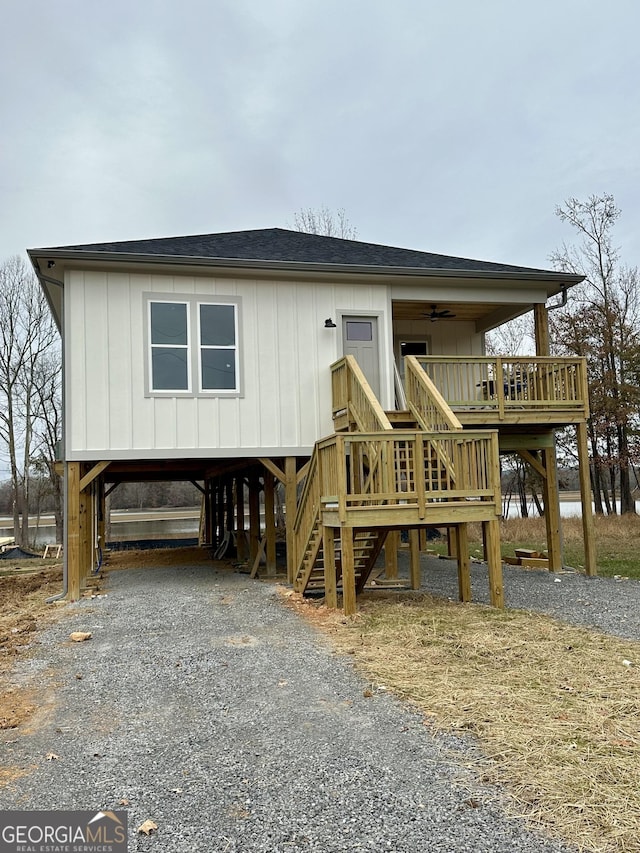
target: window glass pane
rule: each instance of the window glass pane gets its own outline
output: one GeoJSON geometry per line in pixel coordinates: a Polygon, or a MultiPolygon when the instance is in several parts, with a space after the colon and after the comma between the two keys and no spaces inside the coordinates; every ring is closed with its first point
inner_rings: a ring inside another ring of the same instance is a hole
{"type": "Polygon", "coordinates": [[[151,351],[152,361],[152,390],[188,390],[187,348],[153,347],[151,351]]]}
{"type": "Polygon", "coordinates": [[[200,305],[200,326],[201,344],[205,346],[235,346],[235,322],[234,317],[235,305],[200,305]]]}
{"type": "Polygon", "coordinates": [[[235,350],[231,349],[201,349],[202,385],[202,390],[236,390],[235,350]]]}
{"type": "Polygon", "coordinates": [[[164,344],[187,345],[187,306],[182,303],[171,303],[151,302],[151,344],[164,344]]]}
{"type": "Polygon", "coordinates": [[[427,342],[403,342],[400,343],[401,356],[407,356],[411,355],[416,356],[424,356],[428,354],[427,349],[427,342]]]}
{"type": "Polygon", "coordinates": [[[372,323],[364,321],[347,321],[347,340],[356,341],[372,341],[372,323]]]}

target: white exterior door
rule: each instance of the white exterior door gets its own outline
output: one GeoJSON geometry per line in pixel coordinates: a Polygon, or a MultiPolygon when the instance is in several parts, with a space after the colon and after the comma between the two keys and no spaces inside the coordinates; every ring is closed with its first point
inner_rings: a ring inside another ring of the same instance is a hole
{"type": "Polygon", "coordinates": [[[380,399],[380,362],[378,342],[378,328],[377,317],[350,315],[343,315],[342,320],[343,354],[346,355],[350,354],[354,356],[377,398],[380,399]]]}

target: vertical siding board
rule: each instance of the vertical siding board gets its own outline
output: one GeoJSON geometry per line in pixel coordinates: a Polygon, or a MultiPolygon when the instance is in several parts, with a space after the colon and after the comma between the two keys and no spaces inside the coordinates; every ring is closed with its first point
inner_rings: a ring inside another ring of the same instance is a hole
{"type": "Polygon", "coordinates": [[[110,446],[109,433],[109,399],[108,376],[109,333],[107,318],[107,287],[105,283],[106,274],[89,272],[84,275],[84,309],[83,324],[86,331],[85,338],[85,398],[87,402],[85,411],[86,427],[85,447],[90,450],[110,446]]]}
{"type": "Polygon", "coordinates": [[[238,445],[244,448],[262,446],[260,429],[261,423],[259,415],[262,409],[263,390],[260,382],[258,369],[261,357],[259,350],[259,325],[261,321],[257,305],[258,282],[242,282],[237,289],[242,298],[242,348],[240,353],[242,377],[242,395],[239,405],[238,445]]]}
{"type": "Polygon", "coordinates": [[[278,360],[277,351],[279,344],[275,305],[276,292],[274,284],[270,282],[260,282],[256,291],[256,317],[257,345],[254,355],[260,391],[260,405],[256,414],[260,424],[260,432],[259,439],[262,446],[278,446],[280,427],[280,402],[278,398],[278,381],[277,370],[278,360]]]}
{"type": "Polygon", "coordinates": [[[176,438],[176,416],[177,402],[176,398],[153,398],[153,418],[154,432],[152,449],[164,449],[168,450],[177,449],[176,438]]]}
{"type": "Polygon", "coordinates": [[[175,446],[177,448],[192,450],[197,448],[197,409],[199,401],[196,397],[180,400],[180,405],[176,405],[176,423],[175,446]]]}
{"type": "Polygon", "coordinates": [[[221,398],[218,402],[218,442],[220,447],[232,449],[239,446],[239,442],[241,418],[239,406],[240,402],[238,398],[221,398]]]}
{"type": "Polygon", "coordinates": [[[198,440],[196,445],[200,448],[209,448],[213,449],[220,446],[219,427],[219,399],[199,399],[196,414],[198,440]]]}
{"type": "Polygon", "coordinates": [[[295,416],[297,420],[298,440],[302,445],[311,445],[310,436],[319,436],[323,435],[320,412],[321,376],[319,369],[319,361],[331,358],[334,353],[334,348],[328,349],[335,339],[334,330],[324,330],[324,320],[333,315],[335,320],[334,301],[332,291],[325,286],[318,292],[308,286],[302,286],[296,290],[295,302],[296,312],[295,326],[292,331],[295,347],[295,416]]]}
{"type": "Polygon", "coordinates": [[[148,363],[148,356],[145,346],[145,329],[148,321],[142,294],[150,291],[160,284],[150,275],[130,275],[128,285],[129,323],[131,344],[130,391],[132,401],[130,413],[131,421],[130,429],[133,437],[133,448],[137,450],[155,449],[154,434],[154,400],[144,397],[148,363]]]}
{"type": "Polygon", "coordinates": [[[133,420],[132,411],[134,396],[133,370],[141,360],[140,354],[135,357],[132,351],[132,321],[137,325],[138,313],[130,300],[129,275],[110,273],[106,280],[107,296],[106,320],[108,340],[108,356],[106,367],[108,390],[108,399],[104,401],[107,407],[103,414],[109,425],[109,445],[111,449],[123,450],[130,449],[133,445],[132,424],[133,420]]]}
{"type": "Polygon", "coordinates": [[[87,439],[86,428],[86,391],[87,387],[85,342],[86,338],[86,329],[84,325],[85,297],[84,272],[72,271],[68,275],[65,291],[65,381],[65,448],[68,459],[76,451],[86,450],[87,439]],[[78,389],[82,389],[83,393],[78,395],[78,389]]]}
{"type": "MultiPolygon", "coordinates": [[[[278,353],[278,385],[277,392],[280,403],[280,428],[279,443],[284,447],[297,446],[300,438],[300,418],[301,402],[299,344],[298,333],[302,320],[297,302],[296,289],[286,284],[280,284],[277,289],[278,309],[276,320],[278,332],[277,337],[279,342],[278,353]]],[[[313,350],[313,342],[310,333],[306,338],[309,351],[313,350]]]]}

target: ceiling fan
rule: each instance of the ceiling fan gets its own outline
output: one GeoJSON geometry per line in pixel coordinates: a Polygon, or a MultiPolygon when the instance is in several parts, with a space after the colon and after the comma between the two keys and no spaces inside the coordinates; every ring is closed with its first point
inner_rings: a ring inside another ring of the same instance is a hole
{"type": "Polygon", "coordinates": [[[438,310],[436,305],[431,305],[431,312],[423,315],[433,322],[440,319],[450,319],[457,316],[448,309],[444,309],[438,310]]]}

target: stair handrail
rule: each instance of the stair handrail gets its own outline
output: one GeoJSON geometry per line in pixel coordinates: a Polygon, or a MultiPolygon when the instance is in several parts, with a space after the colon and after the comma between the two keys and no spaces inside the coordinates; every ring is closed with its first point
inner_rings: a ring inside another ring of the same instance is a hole
{"type": "Polygon", "coordinates": [[[415,356],[405,356],[405,378],[408,406],[414,417],[423,430],[430,431],[459,431],[463,429],[461,423],[436,386],[424,370],[415,356]]]}
{"type": "Polygon", "coordinates": [[[397,363],[396,363],[395,359],[392,359],[396,405],[397,410],[403,411],[407,410],[407,400],[405,390],[397,363]]]}
{"type": "Polygon", "coordinates": [[[304,559],[304,556],[314,528],[320,515],[320,498],[321,486],[319,482],[318,457],[318,445],[316,444],[313,451],[301,496],[298,505],[293,528],[294,562],[293,579],[295,583],[304,559]]]}
{"type": "Polygon", "coordinates": [[[370,432],[391,430],[393,428],[381,405],[366,378],[356,359],[353,355],[346,355],[331,365],[332,379],[333,413],[335,418],[338,413],[346,412],[350,421],[354,421],[359,431],[370,432]]]}
{"type": "Polygon", "coordinates": [[[309,498],[309,494],[312,488],[317,487],[319,495],[320,485],[317,481],[318,463],[318,442],[314,446],[301,495],[299,499],[294,524],[294,532],[297,534],[299,530],[303,515],[305,511],[305,505],[309,498]]]}

